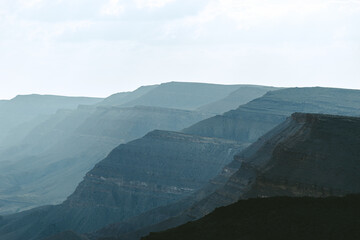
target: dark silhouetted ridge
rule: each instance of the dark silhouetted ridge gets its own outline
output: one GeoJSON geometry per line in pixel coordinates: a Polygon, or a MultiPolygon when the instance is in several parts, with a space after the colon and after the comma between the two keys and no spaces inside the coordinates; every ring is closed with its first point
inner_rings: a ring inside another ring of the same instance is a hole
{"type": "Polygon", "coordinates": [[[282,197],[275,197],[264,199],[254,199],[242,200],[229,206],[216,209],[215,211],[197,221],[191,222],[173,229],[158,233],[152,233],[148,236],[141,239],[146,240],[217,240],[221,239],[226,240],[235,240],[242,239],[246,240],[265,239],[272,239],[317,240],[360,239],[360,195],[353,195],[344,197],[313,198],[305,197],[298,198],[282,197]]]}

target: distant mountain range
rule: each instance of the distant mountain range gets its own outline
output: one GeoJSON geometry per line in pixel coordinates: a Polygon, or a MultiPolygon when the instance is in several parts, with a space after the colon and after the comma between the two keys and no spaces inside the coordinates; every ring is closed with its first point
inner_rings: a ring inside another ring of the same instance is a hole
{"type": "Polygon", "coordinates": [[[88,105],[97,103],[103,100],[100,98],[78,97],[69,97],[49,95],[43,95],[33,94],[31,95],[20,95],[10,100],[4,100],[0,101],[0,149],[7,147],[14,143],[16,144],[18,140],[25,136],[32,128],[46,119],[49,115],[53,114],[60,109],[76,109],[78,105],[84,104],[88,105]]]}
{"type": "MultiPolygon", "coordinates": [[[[206,95],[198,84],[188,85],[192,90],[185,94],[184,84],[170,83],[140,89],[136,97],[126,102],[131,93],[118,94],[93,106],[83,106],[74,111],[60,111],[44,124],[37,127],[32,134],[23,140],[23,147],[3,151],[9,158],[3,170],[16,176],[18,169],[30,169],[27,162],[35,164],[30,177],[23,173],[13,180],[23,179],[25,189],[36,189],[30,185],[40,184],[40,188],[54,193],[61,192],[60,186],[67,186],[67,180],[79,179],[91,166],[89,158],[94,166],[64,203],[53,206],[45,206],[15,214],[4,216],[0,219],[0,238],[6,240],[29,239],[110,239],[137,239],[151,232],[161,231],[201,218],[216,208],[234,203],[243,198],[280,196],[300,196],[325,197],[359,192],[359,153],[360,119],[353,116],[360,116],[360,91],[328,88],[296,88],[273,90],[254,100],[245,94],[241,97],[241,89],[249,93],[251,87],[255,96],[268,88],[251,86],[237,86],[231,91],[226,87],[204,86],[203,90],[209,94],[218,94],[218,100],[206,95]],[[213,114],[234,105],[231,99],[250,99],[248,103],[221,115],[213,114]],[[101,161],[97,157],[112,149],[111,153],[101,161]],[[183,109],[168,108],[178,106],[184,95],[183,109]],[[145,102],[154,106],[130,106],[134,104],[145,102]],[[43,159],[33,154],[42,151],[43,159]],[[37,171],[44,176],[32,178],[37,171]],[[159,127],[175,128],[152,131],[159,127]],[[167,100],[161,106],[161,95],[167,100]],[[142,138],[141,131],[150,132],[142,138]],[[120,106],[114,106],[116,100],[121,102],[120,106]],[[186,100],[198,97],[190,103],[186,100]],[[53,166],[46,165],[53,160],[53,166]]],[[[6,189],[8,194],[17,193],[16,184],[9,183],[6,189]]],[[[4,174],[1,179],[10,180],[9,175],[4,174]]],[[[45,192],[38,191],[38,196],[46,196],[45,192]]],[[[162,237],[160,233],[148,237],[162,237]]]]}
{"type": "MultiPolygon", "coordinates": [[[[228,86],[212,84],[184,83],[171,82],[159,85],[142,87],[132,92],[115,94],[101,101],[98,99],[93,105],[80,105],[76,110],[59,110],[55,114],[48,116],[25,133],[12,134],[22,136],[0,152],[0,180],[0,214],[16,212],[39,205],[60,203],[73,192],[86,173],[98,162],[104,158],[114,148],[119,145],[143,136],[154,129],[171,130],[180,130],[206,118],[215,115],[205,112],[186,110],[190,108],[198,108],[205,104],[211,106],[211,102],[222,101],[223,96],[246,93],[250,88],[259,89],[251,94],[254,99],[275,88],[259,86],[237,85],[228,86]],[[146,106],[136,106],[141,103],[146,106]],[[167,107],[178,107],[179,109],[167,107]]],[[[39,100],[32,102],[30,97],[27,102],[31,106],[36,105],[39,100]]],[[[249,94],[245,94],[249,100],[249,94]]],[[[21,112],[21,108],[15,111],[21,112]]],[[[22,131],[20,127],[17,132],[22,131]]]]}

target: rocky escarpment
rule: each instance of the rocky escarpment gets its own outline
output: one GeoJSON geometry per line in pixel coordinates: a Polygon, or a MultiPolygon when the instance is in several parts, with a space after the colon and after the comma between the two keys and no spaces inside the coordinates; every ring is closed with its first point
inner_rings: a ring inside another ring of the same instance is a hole
{"type": "MultiPolygon", "coordinates": [[[[360,91],[354,90],[322,88],[293,88],[291,89],[285,89],[269,92],[264,96],[244,105],[233,111],[200,122],[184,130],[184,132],[204,136],[214,136],[225,138],[234,139],[242,143],[251,143],[255,141],[264,134],[282,122],[295,111],[308,111],[312,112],[351,115],[355,116],[360,114],[360,91]]],[[[186,201],[181,201],[179,205],[173,204],[168,207],[168,212],[166,206],[151,211],[129,221],[116,224],[103,229],[100,231],[109,237],[113,232],[117,235],[129,234],[139,229],[146,229],[135,234],[135,235],[140,236],[154,230],[152,230],[154,226],[148,226],[165,219],[178,215],[193,203],[194,199],[197,201],[213,191],[215,187],[221,186],[227,181],[229,176],[235,172],[240,166],[242,162],[242,158],[236,158],[234,162],[225,168],[222,175],[211,181],[217,183],[212,188],[186,201]],[[166,212],[170,213],[166,216],[166,212]]],[[[234,197],[227,200],[221,198],[221,193],[211,196],[216,200],[218,198],[226,204],[232,203],[238,199],[235,190],[234,197]]],[[[260,146],[261,141],[246,150],[247,155],[254,154],[257,150],[256,146],[260,146]]],[[[187,215],[181,215],[186,217],[179,222],[193,219],[187,215]]],[[[294,132],[300,125],[294,124],[294,132]]],[[[199,208],[199,216],[201,216],[203,209],[199,208]]],[[[159,230],[168,228],[160,225],[159,230]]],[[[211,206],[209,202],[209,210],[218,205],[211,206]]],[[[277,132],[272,130],[273,134],[277,134],[277,132]]],[[[248,175],[251,171],[245,171],[248,175]]],[[[260,140],[265,141],[263,136],[260,140]]],[[[246,168],[246,163],[242,169],[246,168]]],[[[227,193],[228,198],[231,193],[227,193]]],[[[204,213],[209,213],[206,209],[204,213]]],[[[196,216],[196,212],[191,213],[196,216]]]]}
{"type": "Polygon", "coordinates": [[[6,216],[0,223],[0,229],[1,239],[23,239],[26,235],[27,239],[40,239],[46,236],[69,229],[79,232],[93,231],[110,223],[120,221],[156,207],[176,201],[189,195],[206,184],[208,180],[216,176],[224,165],[231,161],[235,153],[244,147],[235,142],[226,140],[194,136],[173,132],[155,131],[147,134],[144,138],[119,146],[110,153],[108,157],[96,165],[86,176],[84,180],[75,191],[63,204],[45,209],[33,210],[16,215],[6,216]],[[8,230],[16,228],[16,232],[8,230]]]}
{"type": "Polygon", "coordinates": [[[178,240],[182,239],[193,240],[200,240],[223,239],[227,240],[248,239],[298,239],[296,240],[309,239],[315,240],[322,239],[358,239],[360,235],[360,195],[354,195],[343,197],[315,198],[304,197],[302,198],[278,197],[266,198],[242,200],[234,204],[224,207],[219,208],[210,214],[196,221],[159,233],[152,233],[148,236],[141,239],[145,240],[178,240]]]}
{"type": "Polygon", "coordinates": [[[225,206],[235,202],[242,198],[278,196],[305,196],[324,197],[334,195],[343,195],[360,192],[360,177],[359,173],[360,163],[359,158],[360,150],[358,146],[360,142],[360,118],[328,115],[296,113],[243,151],[235,156],[234,161],[228,166],[235,165],[241,166],[229,179],[226,184],[208,196],[196,202],[184,212],[173,218],[151,226],[123,235],[119,234],[124,239],[136,239],[150,232],[164,230],[201,217],[209,213],[218,207],[225,206]]]}
{"type": "Polygon", "coordinates": [[[241,198],[258,196],[263,197],[284,195],[285,196],[319,196],[342,195],[360,192],[360,176],[358,172],[360,165],[359,157],[360,149],[356,146],[360,145],[360,118],[313,114],[295,113],[285,122],[234,158],[242,162],[242,166],[229,180],[224,187],[219,189],[213,194],[196,204],[189,213],[197,217],[208,213],[216,207],[226,205],[234,202],[241,198]]]}

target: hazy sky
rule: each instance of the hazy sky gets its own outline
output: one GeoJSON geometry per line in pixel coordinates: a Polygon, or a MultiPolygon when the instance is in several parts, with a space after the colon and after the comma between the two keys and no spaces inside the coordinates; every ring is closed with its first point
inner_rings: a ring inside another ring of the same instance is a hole
{"type": "Polygon", "coordinates": [[[68,95],[106,96],[119,91],[133,90],[138,86],[170,81],[191,81],[229,84],[240,83],[282,86],[328,86],[360,89],[360,0],[97,0],[0,0],[0,99],[11,98],[18,94],[43,93],[68,95]]]}

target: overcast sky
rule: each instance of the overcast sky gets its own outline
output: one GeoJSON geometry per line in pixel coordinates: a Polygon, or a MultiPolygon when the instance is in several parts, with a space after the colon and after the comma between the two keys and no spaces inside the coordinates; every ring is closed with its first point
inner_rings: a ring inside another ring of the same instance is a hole
{"type": "Polygon", "coordinates": [[[172,81],[191,81],[230,84],[237,83],[282,86],[327,86],[360,89],[360,0],[97,0],[0,0],[0,99],[8,99],[18,94],[41,93],[64,95],[106,96],[115,92],[131,90],[143,85],[172,81]]]}

